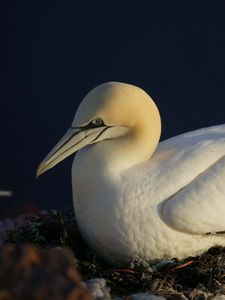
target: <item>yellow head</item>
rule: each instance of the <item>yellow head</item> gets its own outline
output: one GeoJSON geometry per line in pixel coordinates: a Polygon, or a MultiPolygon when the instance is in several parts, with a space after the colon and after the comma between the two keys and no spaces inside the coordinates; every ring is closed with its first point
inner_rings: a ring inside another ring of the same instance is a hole
{"type": "Polygon", "coordinates": [[[89,92],[83,100],[78,108],[71,126],[64,136],[45,158],[38,168],[37,175],[38,176],[54,166],[68,156],[82,148],[88,145],[101,142],[108,139],[113,140],[125,138],[128,145],[132,146],[135,152],[138,150],[141,157],[139,161],[149,159],[153,153],[158,143],[160,135],[161,129],[160,115],[156,106],[152,99],[141,89],[135,86],[128,84],[116,82],[109,82],[98,86],[89,92]]]}

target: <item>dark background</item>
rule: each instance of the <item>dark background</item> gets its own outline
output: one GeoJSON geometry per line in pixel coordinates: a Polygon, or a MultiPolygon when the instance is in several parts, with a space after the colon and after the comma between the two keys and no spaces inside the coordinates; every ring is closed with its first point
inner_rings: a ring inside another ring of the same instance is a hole
{"type": "Polygon", "coordinates": [[[101,83],[109,81],[121,81],[137,85],[145,89],[155,100],[161,112],[163,125],[162,139],[187,131],[225,122],[225,1],[154,1],[150,0],[142,1],[42,1],[23,1],[8,2],[2,11],[2,32],[6,42],[1,42],[3,67],[2,74],[0,131],[1,135],[0,162],[0,189],[9,189],[14,191],[14,198],[1,200],[0,212],[7,214],[6,207],[12,210],[15,206],[30,203],[40,208],[59,208],[72,207],[70,176],[72,157],[62,163],[36,180],[35,173],[38,164],[64,133],[72,120],[76,109],[81,100],[90,89],[101,83]]]}

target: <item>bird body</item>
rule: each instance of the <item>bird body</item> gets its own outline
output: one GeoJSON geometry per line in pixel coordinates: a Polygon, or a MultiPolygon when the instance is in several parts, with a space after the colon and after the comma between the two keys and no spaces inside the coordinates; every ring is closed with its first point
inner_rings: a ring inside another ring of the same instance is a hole
{"type": "Polygon", "coordinates": [[[176,257],[181,259],[190,255],[195,255],[214,245],[225,245],[225,237],[216,233],[225,229],[225,187],[224,183],[225,177],[225,125],[198,130],[174,137],[160,143],[156,151],[150,160],[118,172],[113,172],[111,164],[106,155],[102,155],[101,144],[97,144],[83,149],[76,154],[72,169],[72,179],[75,211],[80,229],[88,244],[109,261],[115,264],[120,264],[125,261],[129,261],[133,257],[140,257],[153,260],[164,259],[176,257]]]}
{"type": "Polygon", "coordinates": [[[82,234],[87,243],[107,260],[116,265],[121,265],[136,257],[151,260],[167,259],[175,257],[180,259],[198,254],[215,245],[225,246],[225,237],[222,233],[225,229],[225,125],[215,126],[186,133],[158,143],[160,136],[161,125],[159,113],[153,101],[143,90],[127,84],[117,83],[108,83],[99,86],[90,92],[85,98],[78,109],[71,127],[64,137],[53,149],[39,167],[38,174],[42,173],[56,164],[64,158],[78,150],[72,168],[72,179],[74,206],[77,221],[82,234]]]}

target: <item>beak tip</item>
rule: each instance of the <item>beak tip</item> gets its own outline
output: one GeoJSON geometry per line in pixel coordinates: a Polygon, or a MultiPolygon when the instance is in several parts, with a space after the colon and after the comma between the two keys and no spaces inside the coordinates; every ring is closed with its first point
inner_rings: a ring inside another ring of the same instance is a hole
{"type": "Polygon", "coordinates": [[[36,171],[36,179],[45,172],[43,165],[42,163],[41,165],[39,165],[36,171]]]}
{"type": "Polygon", "coordinates": [[[36,180],[41,174],[40,171],[39,173],[37,169],[36,173],[35,178],[36,176],[36,180]]]}

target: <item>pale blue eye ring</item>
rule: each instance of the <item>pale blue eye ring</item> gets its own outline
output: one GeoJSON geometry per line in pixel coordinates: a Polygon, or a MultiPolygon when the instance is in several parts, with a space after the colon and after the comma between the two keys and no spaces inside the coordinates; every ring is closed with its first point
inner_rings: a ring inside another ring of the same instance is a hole
{"type": "Polygon", "coordinates": [[[95,127],[99,127],[103,125],[104,123],[102,119],[100,118],[95,118],[97,119],[93,119],[91,122],[91,125],[95,127]]]}

